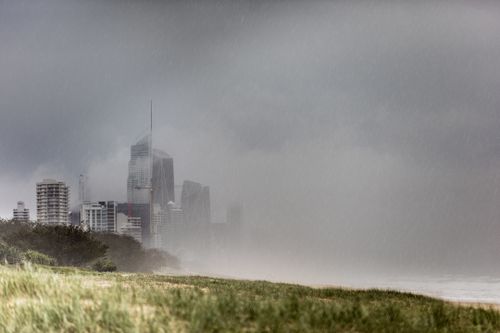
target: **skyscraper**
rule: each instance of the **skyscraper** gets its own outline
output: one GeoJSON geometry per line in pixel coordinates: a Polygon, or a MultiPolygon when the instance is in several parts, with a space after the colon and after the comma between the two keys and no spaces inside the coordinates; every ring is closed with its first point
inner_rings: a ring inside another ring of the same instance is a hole
{"type": "Polygon", "coordinates": [[[69,220],[68,216],[69,210],[69,196],[70,194],[69,187],[63,182],[50,179],[46,179],[36,184],[37,198],[37,220],[39,223],[56,224],[68,224],[69,220]]]}
{"type": "Polygon", "coordinates": [[[153,151],[153,183],[154,203],[160,206],[161,210],[166,211],[168,208],[168,202],[175,202],[174,185],[174,171],[173,158],[161,150],[155,149],[153,151]]]}
{"type": "Polygon", "coordinates": [[[184,215],[185,223],[193,225],[205,225],[209,224],[211,219],[210,204],[210,192],[208,187],[192,181],[184,181],[182,190],[181,201],[181,205],[184,215]]]}
{"type": "Polygon", "coordinates": [[[30,220],[30,216],[29,209],[25,208],[25,205],[23,201],[18,201],[17,204],[17,208],[13,209],[13,220],[18,221],[28,221],[30,220]]]}
{"type": "Polygon", "coordinates": [[[139,140],[136,144],[131,146],[131,157],[129,163],[129,172],[127,182],[127,192],[128,210],[127,215],[129,218],[136,217],[141,217],[141,237],[143,244],[149,246],[151,235],[151,187],[152,165],[151,134],[148,134],[139,140]],[[145,210],[143,205],[148,206],[145,210]],[[136,208],[141,207],[140,210],[136,208]]]}
{"type": "Polygon", "coordinates": [[[168,206],[168,202],[175,200],[174,187],[174,170],[172,157],[160,150],[152,150],[151,134],[148,134],[139,140],[136,144],[131,146],[131,156],[129,164],[129,173],[127,183],[127,195],[129,206],[128,217],[141,217],[142,225],[142,239],[145,245],[149,247],[156,247],[158,244],[158,239],[159,225],[166,221],[168,206]],[[150,205],[150,212],[146,215],[144,210],[134,211],[134,208],[145,204],[150,205]]]}
{"type": "Polygon", "coordinates": [[[129,170],[127,184],[127,201],[132,204],[150,204],[150,198],[151,168],[151,149],[150,144],[151,139],[150,135],[147,135],[142,138],[134,145],[131,146],[131,157],[129,163],[129,170]]]}
{"type": "Polygon", "coordinates": [[[185,236],[183,240],[186,248],[186,257],[190,260],[198,260],[202,263],[209,253],[210,233],[211,220],[209,187],[190,181],[184,181],[181,196],[181,203],[184,216],[184,220],[185,224],[183,228],[185,231],[185,236]]]}

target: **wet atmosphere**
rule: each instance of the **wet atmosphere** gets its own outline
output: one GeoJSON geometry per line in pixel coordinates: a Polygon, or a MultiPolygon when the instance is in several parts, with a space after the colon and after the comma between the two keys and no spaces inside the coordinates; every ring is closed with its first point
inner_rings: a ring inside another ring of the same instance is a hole
{"type": "Polygon", "coordinates": [[[127,171],[131,147],[149,128],[149,101],[153,99],[153,145],[174,158],[175,184],[190,179],[210,186],[212,223],[226,223],[226,208],[236,201],[242,208],[241,231],[226,242],[231,250],[214,252],[199,268],[184,267],[187,272],[198,270],[219,275],[319,284],[344,284],[388,286],[384,276],[440,277],[461,275],[465,281],[478,276],[500,277],[500,3],[453,1],[403,3],[358,1],[76,1],[70,0],[0,1],[0,217],[11,218],[17,201],[23,199],[34,217],[36,213],[35,183],[49,177],[66,181],[71,187],[71,201],[78,199],[78,175],[87,173],[92,199],[127,201],[127,171]]]}

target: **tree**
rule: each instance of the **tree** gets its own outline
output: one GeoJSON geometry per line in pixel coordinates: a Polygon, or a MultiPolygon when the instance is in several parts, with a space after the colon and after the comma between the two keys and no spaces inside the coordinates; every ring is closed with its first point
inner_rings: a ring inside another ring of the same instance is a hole
{"type": "Polygon", "coordinates": [[[137,272],[152,272],[167,266],[170,267],[179,267],[179,262],[177,258],[163,251],[154,249],[149,250],[145,250],[140,243],[130,236],[105,233],[100,234],[95,234],[96,238],[107,246],[108,246],[107,257],[112,260],[120,271],[137,272]]]}
{"type": "Polygon", "coordinates": [[[11,245],[23,250],[34,250],[45,254],[56,259],[60,265],[81,266],[104,256],[108,247],[93,237],[91,233],[74,226],[53,226],[37,224],[34,226],[29,226],[21,229],[5,237],[6,241],[11,245]]]}

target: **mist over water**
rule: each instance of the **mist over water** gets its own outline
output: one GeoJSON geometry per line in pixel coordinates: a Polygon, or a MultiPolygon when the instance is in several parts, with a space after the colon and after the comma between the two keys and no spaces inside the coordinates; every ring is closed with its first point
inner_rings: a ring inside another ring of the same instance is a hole
{"type": "Polygon", "coordinates": [[[230,240],[227,250],[211,253],[206,260],[183,264],[186,272],[204,272],[228,276],[319,284],[347,284],[360,280],[386,286],[389,277],[462,276],[466,280],[480,276],[499,277],[500,189],[500,3],[484,1],[479,3],[450,1],[395,4],[390,2],[202,1],[111,1],[101,2],[48,0],[44,1],[0,1],[0,216],[9,218],[17,200],[24,200],[34,217],[36,213],[34,183],[49,177],[64,180],[72,186],[72,199],[76,199],[78,174],[87,173],[93,199],[125,201],[129,148],[148,128],[148,99],[154,99],[154,143],[174,158],[176,185],[187,178],[211,186],[212,222],[225,222],[226,207],[232,202],[242,203],[244,215],[240,238],[230,240]]]}

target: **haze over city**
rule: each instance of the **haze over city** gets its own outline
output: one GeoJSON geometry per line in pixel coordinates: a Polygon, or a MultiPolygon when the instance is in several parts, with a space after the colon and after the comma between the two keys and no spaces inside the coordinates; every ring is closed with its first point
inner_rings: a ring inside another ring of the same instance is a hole
{"type": "Polygon", "coordinates": [[[35,183],[47,178],[63,180],[70,185],[73,204],[77,198],[78,176],[87,173],[92,199],[126,201],[129,150],[149,129],[149,100],[154,100],[154,146],[173,156],[176,185],[188,178],[210,186],[213,223],[225,222],[226,206],[239,201],[244,209],[242,245],[226,258],[217,258],[206,268],[215,274],[325,284],[362,272],[369,274],[449,274],[478,275],[499,273],[500,190],[500,4],[493,1],[471,2],[453,1],[406,3],[379,2],[213,1],[0,1],[0,217],[9,219],[19,199],[35,214],[35,183]]]}

